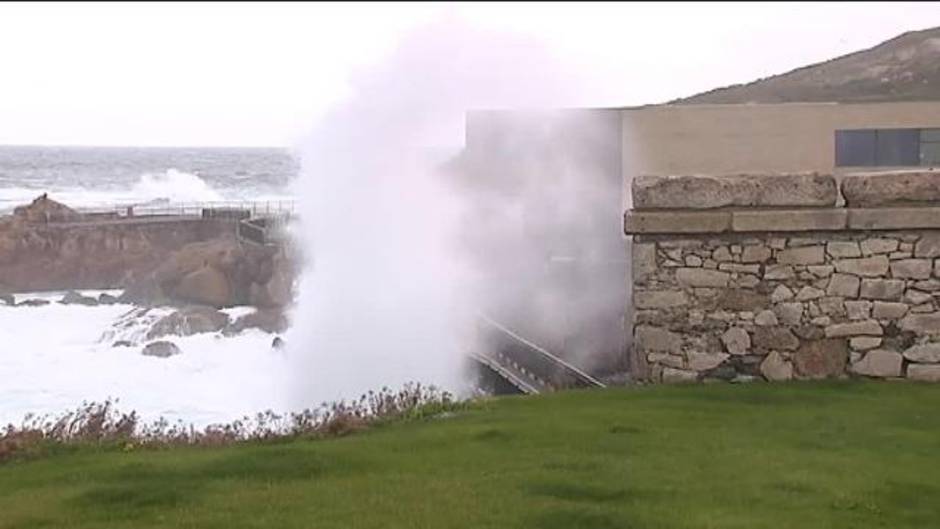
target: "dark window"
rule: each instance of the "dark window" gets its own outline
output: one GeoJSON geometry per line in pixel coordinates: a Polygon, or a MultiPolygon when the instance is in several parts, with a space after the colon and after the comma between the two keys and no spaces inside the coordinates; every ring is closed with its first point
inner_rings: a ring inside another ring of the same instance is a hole
{"type": "Polygon", "coordinates": [[[859,129],[857,130],[838,130],[835,135],[836,157],[836,166],[845,166],[870,167],[874,166],[891,167],[906,167],[926,165],[940,165],[940,129],[859,129]]]}
{"type": "Polygon", "coordinates": [[[836,166],[872,166],[876,165],[875,161],[876,145],[876,130],[841,130],[836,132],[836,166]]]}

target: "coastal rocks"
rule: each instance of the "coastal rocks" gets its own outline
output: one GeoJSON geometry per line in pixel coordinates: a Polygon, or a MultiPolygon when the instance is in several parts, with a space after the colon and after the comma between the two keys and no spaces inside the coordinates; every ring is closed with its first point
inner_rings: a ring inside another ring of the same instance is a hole
{"type": "Polygon", "coordinates": [[[182,277],[176,287],[171,291],[173,298],[181,301],[215,307],[223,307],[232,304],[232,288],[226,276],[221,272],[212,266],[207,265],[182,277]]]}
{"type": "Polygon", "coordinates": [[[61,304],[70,305],[98,306],[98,300],[92,297],[84,296],[74,291],[68,291],[59,302],[61,304]]]}
{"type": "Polygon", "coordinates": [[[14,216],[19,220],[32,223],[67,222],[80,219],[80,214],[67,206],[51,199],[45,193],[43,195],[33,200],[30,204],[14,208],[14,216]]]}
{"type": "Polygon", "coordinates": [[[101,293],[97,300],[99,305],[111,305],[119,303],[119,298],[115,296],[105,293],[101,293]]]}
{"type": "Polygon", "coordinates": [[[17,307],[23,306],[28,307],[35,307],[49,305],[50,301],[42,299],[27,299],[16,304],[17,307]]]}
{"type": "Polygon", "coordinates": [[[165,341],[157,341],[148,344],[142,349],[141,354],[145,356],[149,356],[161,358],[166,358],[180,354],[183,352],[173,342],[165,341]]]}
{"type": "Polygon", "coordinates": [[[259,309],[254,312],[241,316],[223,330],[223,334],[228,336],[237,334],[248,329],[257,329],[269,333],[279,333],[287,330],[289,323],[287,318],[283,311],[279,309],[259,309]]]}
{"type": "Polygon", "coordinates": [[[225,328],[229,322],[229,315],[214,309],[202,307],[191,307],[173,313],[158,320],[151,328],[147,334],[147,339],[153,339],[168,335],[186,336],[194,334],[219,331],[225,328]]]}

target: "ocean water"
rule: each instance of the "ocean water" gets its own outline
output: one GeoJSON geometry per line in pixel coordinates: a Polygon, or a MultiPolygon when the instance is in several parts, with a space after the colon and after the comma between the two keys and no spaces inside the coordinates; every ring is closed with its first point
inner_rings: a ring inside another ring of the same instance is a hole
{"type": "MultiPolygon", "coordinates": [[[[230,421],[265,410],[290,411],[283,390],[289,363],[289,350],[270,347],[274,336],[254,329],[229,338],[217,332],[170,338],[184,353],[167,359],[141,356],[141,338],[152,322],[145,318],[117,331],[114,325],[125,322],[133,305],[89,306],[58,304],[62,292],[17,293],[17,300],[43,298],[53,302],[41,307],[10,307],[0,302],[0,426],[21,421],[26,414],[55,415],[78,407],[84,402],[117,399],[120,410],[137,411],[145,422],[162,418],[201,426],[230,421]],[[113,342],[123,339],[139,342],[130,347],[112,347],[113,342]]],[[[0,147],[0,215],[46,192],[52,198],[81,209],[130,204],[292,199],[287,187],[298,171],[298,162],[288,151],[275,149],[215,149],[0,147]]],[[[238,307],[228,310],[233,317],[254,309],[238,307]]],[[[172,309],[161,309],[150,316],[168,314],[172,309]]]]}
{"type": "Polygon", "coordinates": [[[299,170],[299,159],[286,149],[266,148],[163,148],[95,147],[0,146],[0,213],[11,211],[15,206],[27,203],[46,191],[52,198],[73,207],[90,208],[143,204],[183,203],[229,201],[275,201],[291,199],[286,189],[299,170]]]}

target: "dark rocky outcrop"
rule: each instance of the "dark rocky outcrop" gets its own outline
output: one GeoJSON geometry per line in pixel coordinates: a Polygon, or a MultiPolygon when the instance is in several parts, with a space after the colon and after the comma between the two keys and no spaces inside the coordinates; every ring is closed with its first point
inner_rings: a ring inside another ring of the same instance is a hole
{"type": "Polygon", "coordinates": [[[101,305],[112,305],[118,303],[119,301],[118,297],[105,293],[101,293],[98,298],[98,303],[101,305]]]}
{"type": "Polygon", "coordinates": [[[165,358],[183,353],[173,342],[165,341],[157,341],[146,345],[140,353],[145,356],[152,356],[161,358],[165,358]]]}
{"type": "Polygon", "coordinates": [[[73,305],[73,304],[89,306],[97,306],[99,301],[95,298],[85,296],[75,291],[68,291],[59,302],[59,303],[67,305],[73,305]]]}
{"type": "Polygon", "coordinates": [[[49,305],[51,303],[47,300],[41,299],[29,299],[20,302],[15,305],[18,306],[22,306],[33,307],[49,305]]]}
{"type": "Polygon", "coordinates": [[[147,339],[153,339],[168,335],[186,336],[194,334],[220,331],[228,325],[229,321],[228,315],[215,309],[204,307],[190,307],[175,312],[158,320],[151,328],[147,335],[147,339]]]}
{"type": "Polygon", "coordinates": [[[229,336],[237,334],[247,329],[259,329],[268,333],[277,333],[284,332],[288,327],[288,319],[282,310],[278,309],[260,309],[252,313],[247,314],[238,318],[223,331],[223,334],[229,336]]]}

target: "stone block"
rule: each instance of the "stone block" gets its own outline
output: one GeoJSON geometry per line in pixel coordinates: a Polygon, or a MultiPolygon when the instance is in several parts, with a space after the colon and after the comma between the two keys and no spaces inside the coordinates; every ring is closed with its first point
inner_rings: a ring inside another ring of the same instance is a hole
{"type": "Polygon", "coordinates": [[[787,327],[756,327],[753,332],[752,343],[754,347],[770,350],[794,350],[798,348],[800,344],[799,340],[787,327]]]}
{"type": "Polygon", "coordinates": [[[798,350],[792,354],[792,359],[796,372],[800,378],[813,379],[820,379],[837,377],[843,374],[848,360],[848,350],[844,339],[827,339],[807,342],[802,343],[798,350]]]}
{"type": "Polygon", "coordinates": [[[854,258],[861,257],[861,251],[858,243],[853,241],[834,241],[828,243],[826,246],[827,253],[832,257],[837,259],[848,258],[854,258]]]}
{"type": "Polygon", "coordinates": [[[910,331],[918,335],[940,335],[940,313],[928,313],[926,314],[909,314],[902,318],[899,325],[902,331],[910,331]]]}
{"type": "Polygon", "coordinates": [[[805,286],[798,292],[796,297],[797,301],[809,301],[821,298],[827,293],[819,289],[809,286],[805,286]]]}
{"type": "Polygon", "coordinates": [[[694,382],[698,380],[698,373],[694,371],[690,371],[665,367],[662,371],[662,382],[667,384],[686,383],[694,382]]]}
{"type": "Polygon", "coordinates": [[[634,303],[636,308],[641,309],[659,309],[683,306],[688,304],[688,298],[685,292],[681,290],[636,290],[634,293],[634,303]]]}
{"type": "Polygon", "coordinates": [[[933,258],[940,257],[940,233],[931,233],[923,236],[916,244],[914,248],[914,256],[920,258],[933,258]]]}
{"type": "Polygon", "coordinates": [[[920,363],[940,363],[940,342],[935,342],[933,343],[927,343],[912,346],[904,351],[903,356],[910,361],[920,363]]]}
{"type": "Polygon", "coordinates": [[[825,252],[823,246],[805,246],[803,247],[791,248],[777,252],[776,259],[779,264],[796,265],[804,265],[823,264],[825,261],[825,252]]]}
{"type": "Polygon", "coordinates": [[[776,316],[772,311],[768,310],[764,310],[757,314],[754,319],[754,324],[760,326],[774,326],[779,324],[778,320],[776,316]]]}
{"type": "Polygon", "coordinates": [[[633,243],[631,251],[632,255],[632,271],[634,284],[645,284],[651,275],[655,273],[657,269],[656,258],[656,243],[633,243]]]}
{"type": "Polygon", "coordinates": [[[918,207],[908,208],[890,207],[892,208],[854,209],[848,209],[848,229],[853,230],[883,230],[940,228],[940,207],[918,207]]]}
{"type": "Polygon", "coordinates": [[[846,298],[854,298],[858,297],[860,284],[860,279],[856,276],[845,274],[835,274],[831,276],[826,292],[829,296],[838,296],[846,298]]]}
{"type": "Polygon", "coordinates": [[[676,278],[681,285],[693,287],[711,287],[722,288],[727,286],[730,279],[730,274],[726,272],[717,271],[700,268],[679,268],[676,272],[676,278]]]}
{"type": "Polygon", "coordinates": [[[880,349],[876,349],[866,353],[862,359],[851,366],[851,371],[857,374],[866,376],[883,378],[892,377],[898,377],[901,375],[902,361],[902,357],[899,353],[892,351],[880,349]]]}
{"type": "Polygon", "coordinates": [[[890,261],[887,256],[881,255],[863,258],[838,260],[834,262],[835,267],[837,272],[842,273],[865,277],[879,277],[884,276],[888,273],[890,261]]]}
{"type": "Polygon", "coordinates": [[[689,352],[687,355],[687,364],[689,369],[701,372],[716,368],[726,360],[730,355],[726,353],[713,353],[689,352]]]}
{"type": "Polygon", "coordinates": [[[879,320],[893,320],[902,318],[908,312],[908,305],[903,303],[895,302],[875,301],[873,305],[872,318],[879,320]]]}
{"type": "Polygon", "coordinates": [[[647,361],[651,363],[659,364],[662,366],[666,366],[681,369],[684,367],[684,359],[679,355],[664,353],[649,353],[647,356],[647,361]]]}
{"type": "Polygon", "coordinates": [[[741,210],[732,212],[731,224],[733,232],[801,232],[819,230],[843,230],[847,227],[848,212],[842,208],[826,209],[772,210],[741,210]]]}
{"type": "Polygon", "coordinates": [[[766,246],[760,245],[750,245],[744,247],[741,257],[741,263],[764,263],[772,257],[772,250],[766,246]]]}
{"type": "Polygon", "coordinates": [[[880,324],[874,320],[864,320],[866,321],[851,322],[835,324],[825,327],[825,336],[829,338],[846,337],[867,335],[868,336],[883,336],[883,330],[880,324]]]}
{"type": "Polygon", "coordinates": [[[842,193],[848,207],[867,207],[906,204],[914,204],[935,203],[940,201],[940,172],[929,170],[907,170],[903,171],[893,171],[847,174],[843,176],[841,184],[842,193]]]}
{"type": "Polygon", "coordinates": [[[901,260],[893,261],[890,264],[891,275],[895,278],[914,279],[929,279],[932,273],[933,263],[931,259],[905,259],[901,260]]]}
{"type": "Polygon", "coordinates": [[[849,344],[852,349],[856,351],[865,351],[876,348],[882,345],[883,339],[879,337],[859,336],[858,337],[854,337],[849,340],[849,344]]]}
{"type": "Polygon", "coordinates": [[[751,342],[749,334],[743,329],[739,327],[732,327],[722,335],[721,339],[728,353],[735,355],[743,355],[748,354],[751,346],[751,342]]]}
{"type": "Polygon", "coordinates": [[[778,319],[785,325],[799,325],[801,321],[804,311],[803,304],[798,302],[787,302],[776,305],[773,310],[778,319]]]}
{"type": "Polygon", "coordinates": [[[871,310],[874,303],[870,301],[846,301],[845,305],[847,316],[850,320],[865,320],[871,318],[871,310]]]}
{"type": "Polygon", "coordinates": [[[760,365],[760,372],[768,381],[785,381],[793,378],[793,367],[791,363],[785,359],[776,351],[771,351],[765,358],[760,365]]]}
{"type": "Polygon", "coordinates": [[[628,210],[625,215],[624,229],[626,234],[672,234],[695,233],[720,233],[730,230],[731,216],[729,212],[712,212],[678,211],[660,212],[628,210]]]}
{"type": "Polygon", "coordinates": [[[646,325],[639,325],[635,329],[634,345],[640,351],[649,352],[654,351],[672,353],[678,353],[681,348],[682,338],[680,334],[658,327],[646,325]]]}
{"type": "Polygon", "coordinates": [[[756,311],[766,308],[770,303],[767,295],[748,290],[740,289],[727,289],[719,293],[716,299],[717,306],[721,309],[735,311],[756,311]]]}
{"type": "Polygon", "coordinates": [[[910,364],[907,369],[907,377],[912,380],[926,382],[940,382],[940,365],[930,365],[910,364]]]}
{"type": "Polygon", "coordinates": [[[898,279],[864,279],[861,283],[859,297],[865,299],[895,301],[900,299],[904,291],[905,281],[898,279]]]}
{"type": "Polygon", "coordinates": [[[864,256],[868,256],[878,254],[888,254],[896,251],[899,247],[899,243],[897,240],[884,238],[870,238],[862,241],[860,245],[861,252],[864,256]]]}
{"type": "Polygon", "coordinates": [[[795,278],[795,273],[793,267],[790,265],[779,265],[768,265],[765,267],[764,278],[766,280],[785,280],[795,278]]]}
{"type": "Polygon", "coordinates": [[[909,288],[904,293],[903,301],[911,305],[919,305],[931,302],[934,297],[930,294],[909,288]]]}
{"type": "Polygon", "coordinates": [[[775,289],[771,295],[771,300],[773,303],[777,303],[793,299],[795,295],[791,289],[784,285],[778,285],[775,289]]]}
{"type": "Polygon", "coordinates": [[[828,265],[812,265],[807,267],[808,271],[815,276],[821,278],[827,278],[831,276],[834,271],[834,266],[828,265]]]}
{"type": "Polygon", "coordinates": [[[718,267],[719,270],[735,273],[746,274],[756,274],[760,273],[760,265],[752,264],[730,263],[721,263],[718,267]]]}
{"type": "Polygon", "coordinates": [[[690,175],[658,176],[642,175],[633,179],[631,188],[634,207],[638,209],[706,209],[732,206],[743,207],[780,207],[793,206],[797,207],[812,206],[818,207],[835,206],[838,192],[833,176],[813,173],[798,174],[726,175],[690,175]]]}

